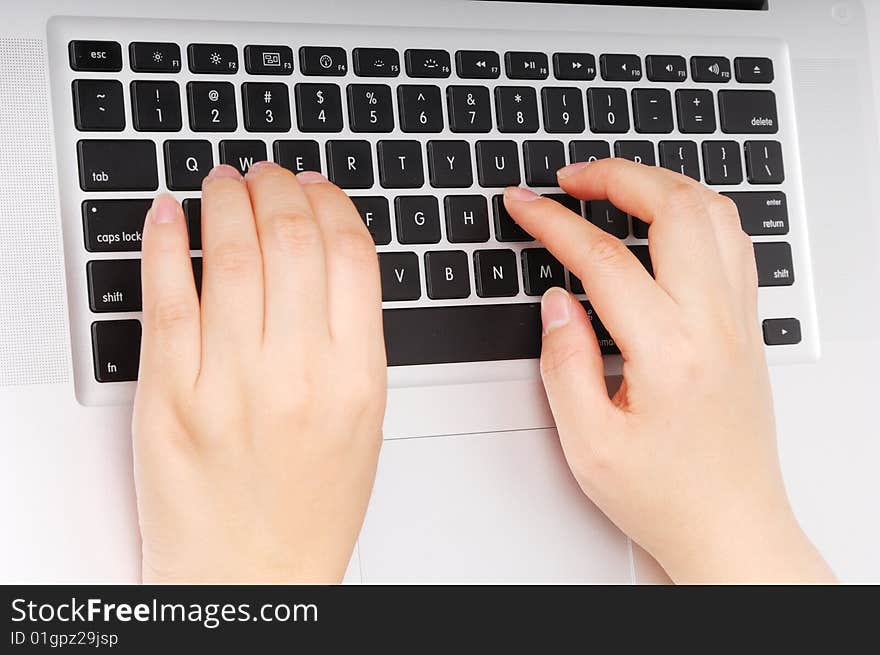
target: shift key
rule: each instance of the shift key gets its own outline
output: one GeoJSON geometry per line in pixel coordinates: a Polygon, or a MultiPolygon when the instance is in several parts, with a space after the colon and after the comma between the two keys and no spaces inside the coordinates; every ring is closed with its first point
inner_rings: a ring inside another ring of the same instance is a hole
{"type": "Polygon", "coordinates": [[[83,191],[155,191],[158,187],[158,174],[156,146],[152,140],[80,140],[77,145],[80,185],[83,191]]]}
{"type": "Polygon", "coordinates": [[[789,244],[784,242],[760,242],[754,244],[754,248],[758,277],[759,287],[789,286],[793,285],[795,279],[792,258],[792,252],[789,244]]]}
{"type": "Polygon", "coordinates": [[[94,312],[123,312],[140,311],[142,307],[141,278],[141,259],[125,259],[123,260],[95,260],[87,262],[87,272],[90,309],[94,312]]]}

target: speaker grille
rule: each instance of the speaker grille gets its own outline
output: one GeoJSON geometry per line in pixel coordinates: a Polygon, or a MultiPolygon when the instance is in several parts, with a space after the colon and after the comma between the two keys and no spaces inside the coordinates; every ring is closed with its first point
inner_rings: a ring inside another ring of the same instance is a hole
{"type": "Polygon", "coordinates": [[[46,82],[46,52],[40,39],[0,39],[0,386],[63,382],[69,378],[61,235],[55,187],[55,165],[50,128],[48,86],[46,82]]]}

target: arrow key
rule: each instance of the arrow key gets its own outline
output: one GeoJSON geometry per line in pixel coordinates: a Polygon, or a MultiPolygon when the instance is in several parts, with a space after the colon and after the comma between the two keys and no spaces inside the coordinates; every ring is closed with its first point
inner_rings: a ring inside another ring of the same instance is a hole
{"type": "Polygon", "coordinates": [[[788,345],[794,345],[800,343],[802,339],[801,326],[797,318],[785,318],[783,319],[768,319],[763,322],[762,326],[765,344],[769,346],[788,345]]]}

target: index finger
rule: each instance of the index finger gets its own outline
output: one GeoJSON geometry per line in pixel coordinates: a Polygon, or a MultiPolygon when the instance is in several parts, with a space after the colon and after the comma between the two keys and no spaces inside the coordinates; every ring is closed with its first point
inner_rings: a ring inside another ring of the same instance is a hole
{"type": "Polygon", "coordinates": [[[538,196],[529,190],[511,186],[504,193],[505,206],[517,222],[551,251],[562,264],[579,277],[594,308],[625,356],[654,349],[664,324],[673,315],[674,302],[652,278],[645,268],[621,241],[555,201],[538,196]]]}

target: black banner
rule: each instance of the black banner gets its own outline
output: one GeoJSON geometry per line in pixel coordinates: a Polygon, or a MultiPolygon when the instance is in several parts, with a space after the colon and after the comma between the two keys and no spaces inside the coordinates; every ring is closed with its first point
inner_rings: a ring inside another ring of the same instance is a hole
{"type": "Polygon", "coordinates": [[[616,644],[625,652],[638,642],[650,647],[701,644],[700,652],[726,651],[735,646],[748,653],[770,652],[770,643],[783,643],[789,653],[797,642],[832,652],[859,652],[876,648],[880,589],[863,587],[820,588],[528,587],[218,587],[57,586],[53,587],[0,587],[5,630],[0,641],[0,653],[56,652],[60,651],[138,653],[268,652],[269,647],[290,653],[306,647],[311,652],[337,652],[364,645],[371,652],[396,646],[412,653],[442,650],[453,652],[562,652],[576,647],[579,652],[592,652],[596,643],[616,644]]]}

